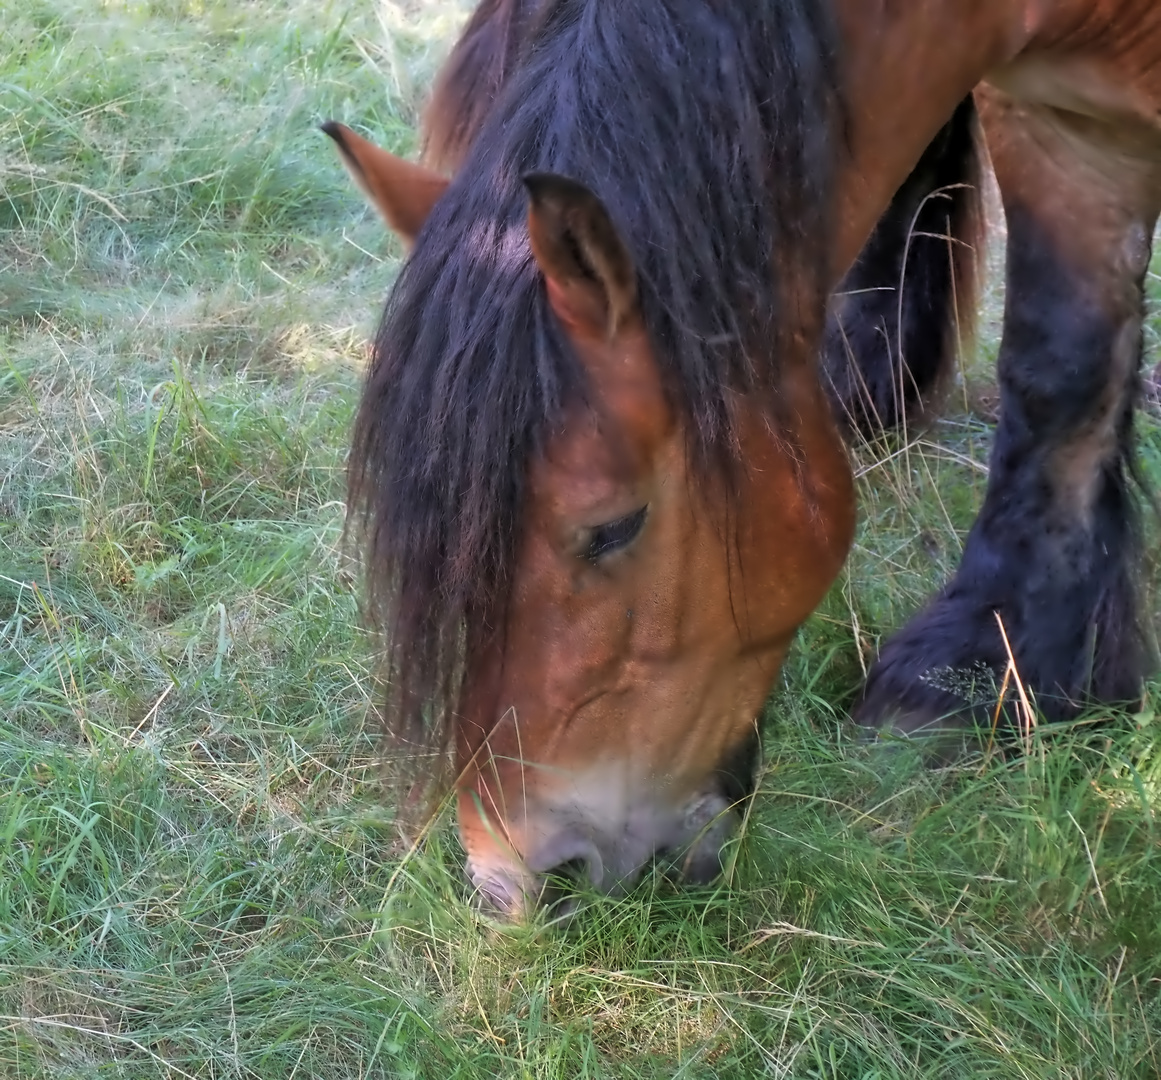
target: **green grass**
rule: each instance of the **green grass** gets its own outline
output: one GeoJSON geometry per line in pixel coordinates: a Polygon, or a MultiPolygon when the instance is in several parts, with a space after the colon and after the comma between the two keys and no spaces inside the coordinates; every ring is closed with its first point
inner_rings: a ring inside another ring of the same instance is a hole
{"type": "MultiPolygon", "coordinates": [[[[1138,714],[1036,738],[1031,752],[930,772],[904,757],[881,761],[853,746],[842,713],[875,646],[953,568],[983,489],[989,427],[962,407],[905,452],[860,454],[862,513],[856,550],[840,584],[806,629],[773,701],[762,788],[727,881],[695,891],[648,879],[624,899],[595,899],[569,929],[499,929],[479,920],[468,902],[450,818],[418,853],[400,847],[380,782],[369,655],[340,541],[343,460],[367,337],[399,253],[348,186],[315,122],[335,115],[401,151],[412,149],[418,101],[467,4],[200,0],[0,0],[0,1077],[154,1077],[1147,1077],[1161,1074],[1161,848],[1153,806],[1161,792],[1161,733],[1154,686],[1138,714]]],[[[1142,459],[1155,487],[1161,479],[1161,432],[1147,419],[1142,459]]]]}

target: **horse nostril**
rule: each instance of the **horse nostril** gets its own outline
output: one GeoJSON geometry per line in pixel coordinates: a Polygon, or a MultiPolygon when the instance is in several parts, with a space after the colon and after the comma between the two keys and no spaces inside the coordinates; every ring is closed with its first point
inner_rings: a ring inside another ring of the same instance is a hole
{"type": "Polygon", "coordinates": [[[564,886],[569,888],[586,887],[601,888],[605,877],[603,859],[597,846],[586,837],[574,835],[565,835],[555,839],[540,852],[536,864],[538,872],[557,887],[564,886]]]}
{"type": "Polygon", "coordinates": [[[588,864],[584,859],[576,858],[561,863],[545,872],[544,877],[550,881],[565,886],[584,886],[589,880],[588,864]]]}
{"type": "Polygon", "coordinates": [[[589,861],[582,858],[574,858],[561,863],[554,867],[543,875],[543,883],[540,894],[540,903],[554,915],[570,915],[578,908],[578,894],[594,884],[589,861]]]}
{"type": "Polygon", "coordinates": [[[543,874],[539,902],[554,920],[570,920],[580,908],[580,893],[590,887],[599,888],[603,879],[603,862],[595,846],[589,845],[589,850],[557,863],[543,874]]]}

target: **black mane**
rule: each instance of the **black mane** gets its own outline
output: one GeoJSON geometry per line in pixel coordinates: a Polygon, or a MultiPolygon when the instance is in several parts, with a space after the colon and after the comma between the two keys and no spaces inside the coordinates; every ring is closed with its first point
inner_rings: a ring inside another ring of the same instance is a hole
{"type": "Polygon", "coordinates": [[[371,615],[385,635],[390,722],[395,734],[429,748],[447,749],[463,665],[502,624],[519,527],[527,462],[571,395],[583,392],[584,376],[550,315],[528,244],[523,173],[558,172],[586,184],[606,205],[636,262],[645,319],[671,401],[689,438],[691,460],[702,473],[728,471],[736,455],[727,397],[730,391],[777,396],[780,351],[793,335],[821,326],[827,289],[829,191],[838,96],[832,36],[824,3],[803,0],[546,0],[521,48],[521,61],[496,100],[457,177],[428,220],[388,299],[354,432],[350,471],[350,519],[363,533],[371,615]],[[794,282],[793,304],[779,282],[794,282]]]}

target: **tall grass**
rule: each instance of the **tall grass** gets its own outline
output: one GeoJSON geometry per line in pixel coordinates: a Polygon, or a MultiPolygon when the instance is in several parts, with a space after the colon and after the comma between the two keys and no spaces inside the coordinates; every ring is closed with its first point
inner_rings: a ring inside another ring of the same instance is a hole
{"type": "MultiPolygon", "coordinates": [[[[726,878],[712,887],[685,891],[650,877],[624,899],[593,898],[571,927],[494,928],[475,914],[460,876],[461,853],[448,819],[421,851],[400,846],[381,790],[368,649],[339,542],[344,453],[368,333],[399,254],[349,188],[315,122],[335,115],[403,153],[412,149],[418,102],[467,4],[200,0],[0,0],[0,1076],[21,1077],[1143,1077],[1161,1074],[1161,858],[1154,805],[1161,790],[1161,732],[1151,691],[1135,714],[1037,736],[1031,751],[929,772],[902,755],[883,760],[852,745],[843,712],[876,645],[953,568],[984,485],[989,425],[963,406],[920,440],[860,451],[862,515],[855,553],[842,580],[805,630],[772,702],[761,793],[726,878]]],[[[1161,479],[1161,435],[1145,421],[1143,458],[1154,483],[1161,479]]]]}

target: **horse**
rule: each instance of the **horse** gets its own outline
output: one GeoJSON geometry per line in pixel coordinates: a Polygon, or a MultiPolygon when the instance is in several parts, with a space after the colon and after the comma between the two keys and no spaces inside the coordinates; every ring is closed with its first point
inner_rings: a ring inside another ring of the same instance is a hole
{"type": "Polygon", "coordinates": [[[369,613],[384,635],[389,717],[436,790],[453,787],[469,876],[483,902],[510,919],[529,914],[561,871],[608,892],[625,887],[657,856],[694,882],[714,877],[740,807],[752,792],[760,712],[796,631],[839,574],[854,535],[854,489],[840,426],[885,427],[923,410],[953,355],[951,313],[970,311],[982,124],[1008,222],[1007,292],[998,368],[1001,406],[984,501],[953,579],[882,647],[854,710],[865,731],[909,736],[986,722],[1000,702],[961,698],[941,672],[1002,673],[1012,659],[1047,719],[1138,696],[1149,663],[1136,584],[1141,548],[1133,495],[1133,419],[1142,347],[1143,285],[1161,198],[1161,10],[1148,0],[929,0],[902,6],[850,0],[485,0],[450,59],[434,100],[455,101],[456,87],[486,90],[428,145],[454,176],[386,154],[341,125],[325,124],[353,178],[411,249],[385,307],[352,437],[349,520],[363,542],[369,613]],[[902,267],[916,281],[912,237],[944,188],[942,267],[920,252],[917,298],[895,303],[897,341],[832,360],[848,325],[873,344],[878,280],[902,267]]]}

